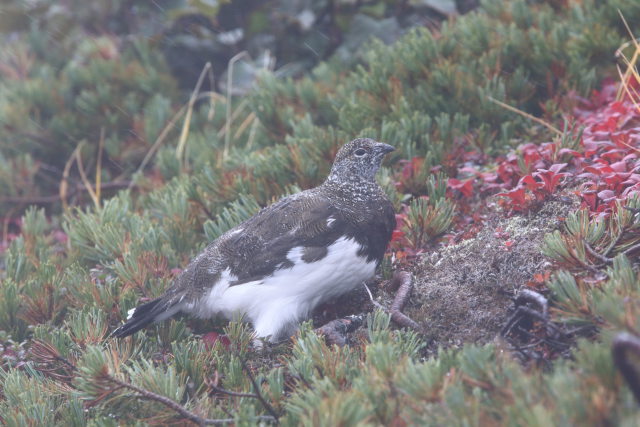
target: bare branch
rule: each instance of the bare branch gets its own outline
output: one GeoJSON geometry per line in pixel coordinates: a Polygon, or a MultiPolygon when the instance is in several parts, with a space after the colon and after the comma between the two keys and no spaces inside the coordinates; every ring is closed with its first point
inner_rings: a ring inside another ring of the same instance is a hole
{"type": "MultiPolygon", "coordinates": [[[[57,202],[63,199],[59,193],[54,195],[44,196],[31,196],[17,197],[9,196],[0,198],[0,203],[34,204],[48,204],[57,202]]],[[[101,183],[100,190],[127,188],[130,184],[130,181],[116,181],[114,182],[101,183]]],[[[73,191],[66,195],[67,198],[78,193],[87,192],[88,188],[81,185],[78,185],[72,188],[73,191]]],[[[95,191],[96,187],[91,185],[91,189],[95,191]]]]}
{"type": "Polygon", "coordinates": [[[624,255],[627,256],[632,252],[637,250],[640,249],[640,244],[637,244],[630,247],[623,252],[624,255]]]}
{"type": "Polygon", "coordinates": [[[227,390],[217,386],[213,385],[209,385],[212,391],[234,397],[236,397],[258,398],[257,394],[249,393],[236,392],[229,390],[227,390]]]}
{"type": "Polygon", "coordinates": [[[278,424],[278,415],[274,408],[270,405],[262,395],[261,391],[251,371],[244,360],[240,359],[242,364],[242,367],[245,371],[251,382],[254,389],[255,397],[260,401],[263,406],[272,416],[274,421],[278,424]]]}
{"type": "Polygon", "coordinates": [[[412,288],[411,274],[405,271],[399,271],[394,274],[392,281],[399,283],[398,290],[391,306],[391,319],[401,326],[410,328],[422,334],[423,330],[419,324],[401,312],[404,307],[410,295],[412,288]]]}
{"type": "Polygon", "coordinates": [[[584,241],[585,249],[586,249],[588,253],[596,258],[600,261],[606,264],[610,264],[613,262],[613,258],[610,258],[604,255],[600,254],[593,249],[585,239],[584,241]]]}
{"type": "MultiPolygon", "coordinates": [[[[157,394],[132,384],[122,381],[112,376],[108,376],[107,379],[111,382],[118,385],[123,388],[131,390],[137,393],[144,398],[158,402],[173,410],[179,414],[184,418],[193,422],[200,426],[209,425],[221,425],[234,422],[234,418],[224,419],[211,419],[201,417],[188,410],[183,406],[169,398],[157,394]]],[[[277,422],[277,419],[271,416],[258,416],[255,421],[273,421],[277,422]]]]}

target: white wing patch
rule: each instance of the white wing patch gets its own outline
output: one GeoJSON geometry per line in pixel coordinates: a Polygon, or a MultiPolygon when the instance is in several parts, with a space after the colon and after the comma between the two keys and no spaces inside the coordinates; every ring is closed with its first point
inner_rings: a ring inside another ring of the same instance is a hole
{"type": "Polygon", "coordinates": [[[294,247],[287,252],[286,258],[294,264],[294,265],[302,262],[302,258],[304,247],[300,246],[296,246],[298,247],[294,247]]]}
{"type": "Polygon", "coordinates": [[[335,220],[336,219],[332,216],[328,217],[328,218],[326,223],[327,227],[331,227],[331,226],[335,220]]]}
{"type": "Polygon", "coordinates": [[[127,320],[130,320],[135,312],[137,307],[135,308],[131,308],[133,309],[128,310],[127,315],[128,313],[127,317],[127,320]]]}

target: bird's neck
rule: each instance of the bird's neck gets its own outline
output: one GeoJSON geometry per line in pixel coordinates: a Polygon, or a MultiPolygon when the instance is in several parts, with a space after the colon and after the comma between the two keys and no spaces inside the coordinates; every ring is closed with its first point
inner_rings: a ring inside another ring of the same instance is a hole
{"type": "Polygon", "coordinates": [[[354,202],[381,198],[385,198],[384,193],[376,181],[373,179],[366,178],[355,174],[342,175],[338,176],[330,174],[323,184],[324,187],[342,197],[351,198],[354,202]]]}

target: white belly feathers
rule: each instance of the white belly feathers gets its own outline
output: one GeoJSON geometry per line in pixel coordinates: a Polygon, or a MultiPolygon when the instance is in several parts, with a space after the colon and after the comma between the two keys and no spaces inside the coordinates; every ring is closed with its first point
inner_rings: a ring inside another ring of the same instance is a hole
{"type": "Polygon", "coordinates": [[[229,319],[244,317],[253,323],[257,336],[262,337],[271,336],[271,341],[276,341],[294,333],[299,321],[306,318],[318,304],[347,292],[374,275],[376,265],[375,261],[367,262],[366,258],[356,254],[362,248],[356,241],[345,236],[340,238],[328,247],[326,256],[309,264],[302,259],[303,247],[294,247],[287,253],[287,258],[293,263],[293,267],[276,270],[273,274],[260,280],[232,286],[228,284],[236,279],[228,270],[224,270],[219,281],[201,300],[181,309],[199,317],[208,318],[220,314],[229,319]]]}

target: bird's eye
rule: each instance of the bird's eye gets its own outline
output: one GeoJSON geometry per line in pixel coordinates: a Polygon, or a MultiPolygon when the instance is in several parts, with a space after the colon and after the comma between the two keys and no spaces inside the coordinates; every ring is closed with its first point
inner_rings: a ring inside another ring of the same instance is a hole
{"type": "Polygon", "coordinates": [[[361,157],[365,155],[366,154],[366,150],[361,148],[359,149],[357,149],[354,153],[357,157],[361,157]]]}

